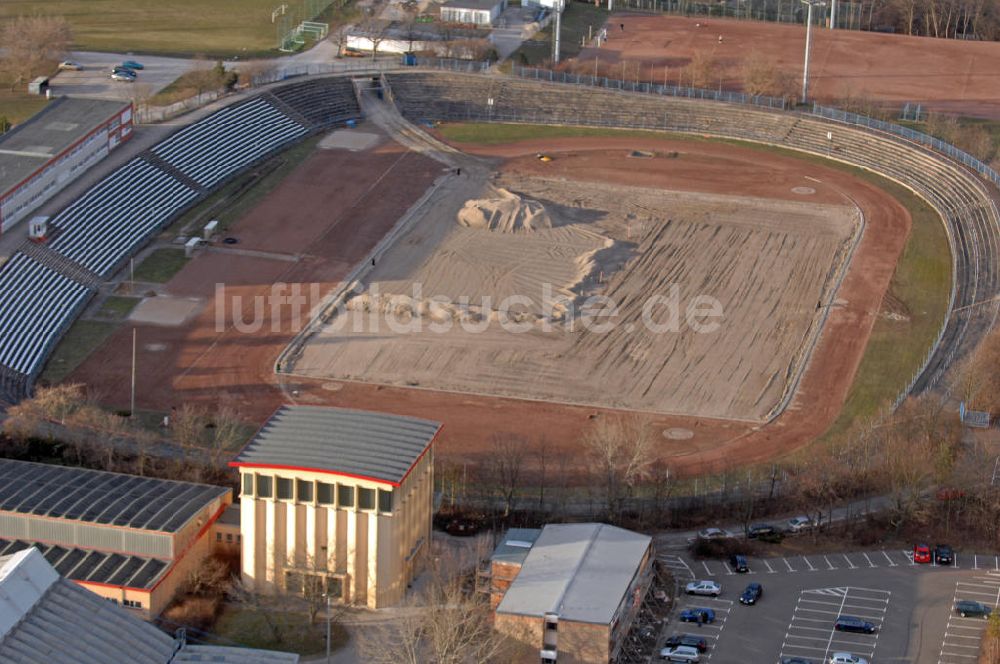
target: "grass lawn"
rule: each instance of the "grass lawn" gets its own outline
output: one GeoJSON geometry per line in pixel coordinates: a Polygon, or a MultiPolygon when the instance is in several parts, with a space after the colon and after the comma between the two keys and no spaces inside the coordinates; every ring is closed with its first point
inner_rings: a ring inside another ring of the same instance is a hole
{"type": "Polygon", "coordinates": [[[11,92],[8,85],[4,85],[0,90],[0,117],[5,117],[12,125],[16,125],[28,119],[43,108],[47,100],[43,97],[19,91],[11,92]]]}
{"type": "Polygon", "coordinates": [[[116,296],[109,296],[102,304],[97,313],[99,317],[107,318],[115,320],[124,320],[141,300],[141,298],[116,296]]]}
{"type": "Polygon", "coordinates": [[[61,382],[71,373],[116,330],[120,323],[85,320],[77,320],[56,348],[41,375],[41,380],[50,384],[55,384],[61,382]]]}
{"type": "MultiPolygon", "coordinates": [[[[282,3],[271,0],[173,0],[133,0],[126,2],[107,0],[3,0],[0,4],[0,21],[22,15],[44,14],[65,16],[73,28],[76,48],[83,50],[189,55],[200,54],[211,56],[257,55],[275,51],[277,40],[277,26],[271,22],[271,11],[282,3]]],[[[304,17],[305,0],[287,0],[289,25],[297,25],[304,17]]]]}
{"type": "Polygon", "coordinates": [[[161,248],[155,250],[135,268],[134,275],[135,282],[166,283],[187,264],[188,260],[183,249],[177,248],[161,248]]]}
{"type": "MultiPolygon", "coordinates": [[[[561,20],[561,40],[560,49],[561,61],[577,56],[582,48],[582,40],[598,32],[605,22],[609,14],[606,9],[582,2],[568,2],[561,20]]],[[[552,38],[554,27],[554,20],[549,26],[535,34],[531,39],[525,41],[510,57],[510,61],[516,64],[537,65],[551,60],[552,50],[552,38]]]]}
{"type": "MultiPolygon", "coordinates": [[[[829,440],[848,430],[855,420],[875,414],[885,403],[891,403],[920,366],[943,321],[950,291],[951,262],[946,235],[939,216],[921,199],[906,189],[876,174],[838,162],[781,148],[725,139],[729,143],[752,149],[778,153],[848,172],[881,188],[899,201],[910,212],[913,222],[911,233],[885,299],[890,302],[894,313],[904,312],[905,320],[894,320],[882,315],[877,319],[853,384],[840,415],[822,438],[829,440]]],[[[446,140],[471,144],[494,144],[540,138],[613,135],[666,136],[681,140],[718,140],[663,132],[623,131],[595,128],[508,124],[469,123],[465,124],[443,124],[438,130],[446,140]]]]}
{"type": "MultiPolygon", "coordinates": [[[[271,629],[262,615],[256,612],[236,606],[226,605],[210,632],[219,636],[218,645],[230,645],[234,642],[246,647],[294,652],[303,655],[321,653],[325,651],[326,624],[322,619],[322,611],[315,625],[308,625],[308,616],[304,614],[270,611],[269,614],[283,636],[280,640],[275,640],[271,629]]],[[[331,651],[338,649],[348,641],[348,635],[342,626],[334,622],[332,626],[331,651]]]]}

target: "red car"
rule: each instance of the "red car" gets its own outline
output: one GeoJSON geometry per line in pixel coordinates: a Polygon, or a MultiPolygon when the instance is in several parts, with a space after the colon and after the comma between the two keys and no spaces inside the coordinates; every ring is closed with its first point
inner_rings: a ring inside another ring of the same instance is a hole
{"type": "Polygon", "coordinates": [[[928,564],[931,563],[931,551],[929,546],[925,544],[918,544],[914,546],[913,553],[913,559],[914,563],[928,564]]]}

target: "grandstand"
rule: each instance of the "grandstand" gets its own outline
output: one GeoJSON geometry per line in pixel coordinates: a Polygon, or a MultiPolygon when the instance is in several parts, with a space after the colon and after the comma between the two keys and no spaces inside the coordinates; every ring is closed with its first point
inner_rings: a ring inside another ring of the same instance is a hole
{"type": "Polygon", "coordinates": [[[771,111],[752,107],[648,94],[632,94],[600,88],[496,78],[457,73],[414,72],[384,75],[385,83],[402,114],[413,121],[450,120],[512,122],[653,129],[727,137],[777,145],[830,158],[879,173],[911,189],[927,201],[942,216],[952,249],[954,285],[947,319],[938,339],[929,351],[925,367],[907,389],[921,391],[933,386],[956,356],[970,352],[997,320],[1000,279],[995,266],[1000,255],[1000,216],[991,194],[977,174],[943,155],[897,136],[833,122],[814,116],[771,111]]]}
{"type": "Polygon", "coordinates": [[[292,109],[315,128],[328,128],[361,116],[361,111],[355,96],[351,79],[346,77],[329,77],[308,80],[279,87],[272,92],[273,97],[283,104],[292,109]]]}

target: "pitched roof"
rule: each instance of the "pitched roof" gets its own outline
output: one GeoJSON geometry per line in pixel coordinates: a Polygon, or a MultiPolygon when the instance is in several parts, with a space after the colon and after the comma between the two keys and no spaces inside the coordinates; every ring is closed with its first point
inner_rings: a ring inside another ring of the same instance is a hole
{"type": "Polygon", "coordinates": [[[170,565],[169,561],[152,558],[20,540],[12,540],[0,539],[0,556],[7,556],[34,546],[55,569],[58,574],[73,581],[97,583],[146,590],[152,589],[166,573],[170,565]]]}
{"type": "Polygon", "coordinates": [[[561,619],[598,624],[609,624],[628,590],[651,543],[651,537],[605,524],[586,523],[582,524],[551,524],[545,526],[526,556],[519,572],[497,608],[497,612],[542,617],[550,613],[557,614],[561,619]]]}
{"type": "Polygon", "coordinates": [[[441,427],[440,423],[416,418],[348,409],[306,406],[283,406],[274,414],[230,465],[236,467],[246,466],[313,470],[399,485],[428,448],[441,427]]]}
{"type": "Polygon", "coordinates": [[[28,548],[13,555],[0,557],[0,662],[7,664],[76,664],[83,662],[100,662],[104,664],[166,664],[170,662],[216,662],[222,664],[297,664],[298,654],[211,646],[199,646],[180,642],[115,604],[59,576],[35,548],[28,548]]]}
{"type": "Polygon", "coordinates": [[[4,459],[0,459],[0,511],[12,512],[160,532],[176,532],[210,502],[232,490],[224,487],[143,477],[79,468],[4,459]]]}

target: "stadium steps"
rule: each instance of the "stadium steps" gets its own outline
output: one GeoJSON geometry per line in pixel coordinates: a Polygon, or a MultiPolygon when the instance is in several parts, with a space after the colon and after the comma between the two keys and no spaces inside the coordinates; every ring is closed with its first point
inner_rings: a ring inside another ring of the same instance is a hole
{"type": "Polygon", "coordinates": [[[311,119],[302,114],[293,106],[270,92],[266,92],[263,96],[291,119],[305,127],[313,127],[315,124],[311,119]]]}
{"type": "Polygon", "coordinates": [[[206,189],[183,171],[150,150],[146,150],[138,156],[146,162],[168,173],[176,179],[195,191],[201,193],[206,189]]]}
{"type": "Polygon", "coordinates": [[[29,240],[25,240],[18,248],[19,251],[57,272],[93,290],[99,289],[104,282],[101,277],[83,266],[51,249],[46,245],[29,240]]]}

